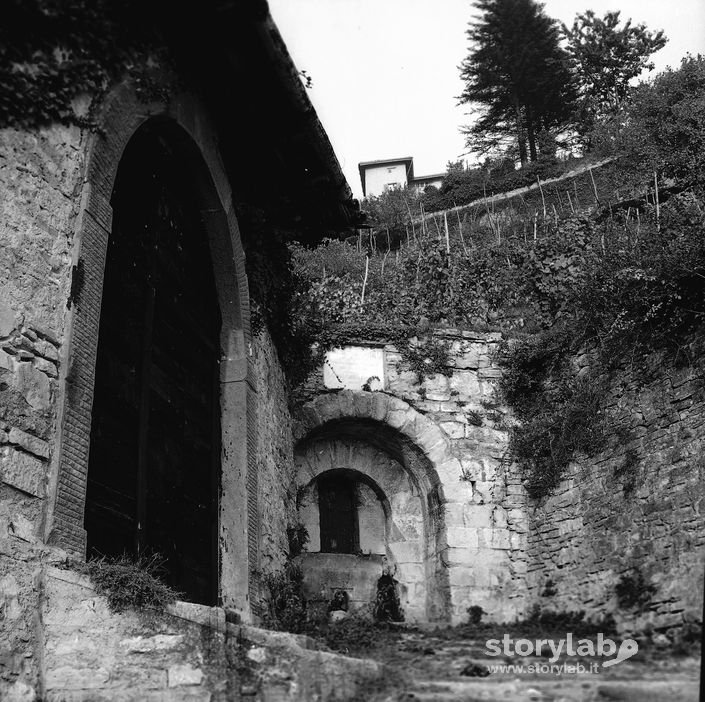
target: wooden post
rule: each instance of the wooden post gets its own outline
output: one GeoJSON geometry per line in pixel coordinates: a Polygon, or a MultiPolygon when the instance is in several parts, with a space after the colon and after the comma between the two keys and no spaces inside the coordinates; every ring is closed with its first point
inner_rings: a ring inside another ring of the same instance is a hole
{"type": "Polygon", "coordinates": [[[462,224],[459,213],[459,210],[456,206],[456,213],[458,221],[459,233],[464,253],[467,257],[467,249],[465,243],[462,224]]]}
{"type": "Polygon", "coordinates": [[[449,227],[448,226],[447,215],[445,211],[444,213],[444,226],[445,230],[446,248],[447,253],[451,253],[450,252],[449,227]]]}
{"type": "Polygon", "coordinates": [[[442,239],[442,236],[435,213],[432,214],[433,218],[434,224],[437,230],[438,237],[439,243],[442,239]]]}
{"type": "Polygon", "coordinates": [[[599,207],[600,203],[599,198],[594,178],[592,170],[592,167],[589,167],[589,172],[593,188],[594,195],[596,203],[599,207]]]}
{"type": "Polygon", "coordinates": [[[570,193],[567,189],[566,191],[566,195],[567,195],[572,214],[575,215],[575,209],[571,198],[570,193]]]}
{"type": "Polygon", "coordinates": [[[547,213],[546,208],[546,204],[543,189],[541,183],[540,178],[537,174],[537,181],[539,188],[542,200],[543,214],[544,220],[546,217],[547,213]]]}
{"type": "Polygon", "coordinates": [[[368,279],[369,263],[369,253],[366,257],[365,272],[363,281],[363,285],[361,293],[361,305],[365,305],[364,304],[366,285],[368,279]]]}
{"type": "Polygon", "coordinates": [[[660,209],[659,194],[657,173],[654,169],[654,187],[655,189],[654,194],[656,213],[656,220],[657,232],[661,233],[660,232],[660,209]]]}

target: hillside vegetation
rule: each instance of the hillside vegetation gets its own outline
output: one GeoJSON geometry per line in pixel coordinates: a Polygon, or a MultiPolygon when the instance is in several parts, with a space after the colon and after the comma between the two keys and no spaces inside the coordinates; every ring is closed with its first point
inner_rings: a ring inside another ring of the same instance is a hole
{"type": "MultiPolygon", "coordinates": [[[[299,283],[295,304],[298,329],[317,342],[319,351],[355,338],[392,338],[406,351],[410,364],[425,354],[429,369],[441,368],[443,356],[429,332],[436,326],[453,326],[483,330],[497,330],[514,339],[505,349],[503,392],[521,422],[512,439],[516,456],[525,466],[534,494],[541,495],[552,487],[576,451],[598,451],[602,440],[598,388],[588,377],[575,378],[569,358],[578,352],[592,355],[591,376],[597,378],[622,358],[635,361],[654,349],[697,364],[688,354],[694,331],[699,337],[705,302],[705,59],[688,57],[679,70],[670,70],[638,89],[618,122],[595,132],[594,141],[601,144],[600,157],[615,157],[608,165],[498,204],[486,201],[461,213],[422,218],[423,203],[398,190],[369,203],[374,228],[349,241],[328,240],[316,249],[292,248],[293,271],[299,283]]],[[[446,182],[462,180],[460,174],[450,174],[446,182]]]]}

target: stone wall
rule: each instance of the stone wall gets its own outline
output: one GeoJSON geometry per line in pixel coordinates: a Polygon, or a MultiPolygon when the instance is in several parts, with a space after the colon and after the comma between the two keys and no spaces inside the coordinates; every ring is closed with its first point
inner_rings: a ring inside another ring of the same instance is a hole
{"type": "MultiPolygon", "coordinates": [[[[63,562],[70,544],[57,531],[57,523],[70,515],[75,544],[83,544],[83,514],[91,412],[94,352],[97,339],[104,257],[97,242],[106,242],[111,220],[110,193],[124,144],[151,113],[166,112],[165,105],[141,106],[127,86],[120,86],[105,99],[105,136],[71,127],[55,126],[30,133],[10,129],[0,130],[0,428],[0,696],[4,699],[9,690],[33,689],[40,676],[41,623],[38,606],[42,585],[38,575],[48,562],[63,562]],[[76,332],[81,317],[91,320],[93,332],[76,332]],[[67,407],[79,414],[82,422],[67,421],[67,407]],[[63,517],[57,521],[58,494],[62,496],[63,517]],[[77,467],[69,476],[63,464],[77,467]]],[[[286,527],[294,501],[291,487],[292,443],[284,380],[267,334],[254,341],[248,355],[249,315],[244,260],[228,186],[218,154],[201,105],[187,95],[175,99],[170,109],[200,140],[195,151],[201,150],[226,200],[227,214],[208,208],[208,217],[221,219],[212,226],[232,238],[233,246],[215,250],[215,266],[225,279],[221,313],[231,322],[222,345],[223,465],[221,531],[221,589],[226,591],[228,607],[236,608],[246,620],[250,616],[249,575],[278,566],[286,549],[286,527]],[[231,275],[225,260],[228,255],[237,273],[231,275]]],[[[82,548],[74,547],[71,555],[82,558],[82,548]]]]}
{"type": "Polygon", "coordinates": [[[621,628],[631,631],[674,628],[702,619],[705,530],[705,462],[702,457],[705,444],[705,380],[700,369],[678,368],[656,355],[646,359],[647,372],[638,374],[626,367],[609,377],[609,390],[605,399],[605,411],[611,428],[607,448],[596,457],[580,459],[570,466],[569,473],[548,499],[532,500],[529,507],[531,526],[527,552],[530,560],[528,583],[533,600],[548,609],[586,610],[587,615],[598,618],[612,612],[621,628]],[[655,594],[632,606],[620,607],[615,588],[620,581],[640,582],[655,587],[655,594]]]}
{"type": "Polygon", "coordinates": [[[78,128],[54,127],[32,134],[7,129],[0,131],[0,152],[6,157],[0,166],[0,290],[0,477],[4,484],[0,512],[0,529],[4,531],[10,523],[27,538],[35,538],[41,534],[43,512],[42,504],[48,493],[48,466],[55,456],[55,438],[58,398],[58,377],[62,367],[61,354],[70,285],[74,222],[78,211],[77,197],[83,173],[83,141],[78,128]]]}
{"type": "MultiPolygon", "coordinates": [[[[440,533],[435,535],[440,562],[450,591],[450,610],[440,615],[456,622],[467,620],[467,607],[479,604],[493,620],[509,620],[526,610],[526,540],[528,522],[524,508],[525,494],[518,471],[508,458],[508,427],[512,420],[497,398],[496,382],[501,373],[492,359],[500,335],[446,330],[433,335],[448,348],[448,367],[420,381],[393,345],[370,344],[375,353],[363,354],[364,343],[357,344],[352,354],[337,352],[328,357],[327,370],[314,376],[306,389],[308,400],[298,415],[297,438],[304,440],[317,427],[332,426],[348,417],[367,417],[398,430],[431,462],[443,495],[441,519],[437,523],[440,533]],[[377,391],[365,392],[363,386],[377,391]],[[369,382],[373,375],[380,380],[369,382]]],[[[431,504],[434,496],[430,493],[421,498],[431,504]]],[[[427,572],[424,578],[435,578],[427,572]]]]}
{"type": "MultiPolygon", "coordinates": [[[[705,495],[703,449],[705,430],[705,379],[698,368],[677,368],[656,354],[635,365],[646,368],[638,373],[626,366],[605,379],[609,388],[604,403],[609,439],[605,450],[591,458],[582,457],[572,464],[564,480],[548,498],[528,499],[518,467],[509,460],[507,428],[513,420],[497,400],[495,382],[501,373],[491,360],[499,335],[448,331],[434,333],[450,350],[447,373],[433,375],[420,382],[394,346],[377,344],[374,353],[337,351],[329,356],[327,367],[311,379],[300,421],[304,428],[338,420],[346,414],[365,416],[365,396],[383,393],[408,404],[397,406],[390,398],[387,409],[376,414],[418,441],[424,434],[411,427],[420,422],[414,411],[443,431],[446,450],[425,450],[439,470],[445,497],[445,528],[448,536],[444,551],[452,596],[452,620],[462,620],[467,606],[480,603],[492,618],[501,620],[525,615],[533,605],[549,610],[584,610],[590,619],[612,614],[620,627],[629,631],[676,628],[702,619],[705,520],[702,514],[705,495]],[[620,582],[654,594],[630,606],[619,602],[615,588],[620,582]],[[377,393],[362,392],[363,385],[377,387],[377,393]],[[347,388],[337,401],[330,393],[347,388]],[[452,467],[456,458],[461,470],[452,467]]],[[[585,374],[589,358],[576,358],[576,371],[585,374]]],[[[690,358],[700,358],[701,350],[691,345],[690,358]]]]}
{"type": "Polygon", "coordinates": [[[254,350],[253,367],[257,390],[257,459],[259,522],[259,567],[264,572],[281,569],[288,550],[287,528],[296,522],[296,492],[292,467],[294,462],[293,454],[292,422],[288,404],[287,384],[275,349],[266,328],[254,339],[254,350]]]}
{"type": "Polygon", "coordinates": [[[71,278],[71,257],[74,227],[83,172],[83,138],[78,128],[56,126],[31,134],[9,129],[0,131],[0,152],[5,157],[0,163],[0,239],[0,698],[7,690],[30,695],[39,670],[36,634],[39,588],[35,578],[40,559],[47,559],[47,550],[41,546],[46,503],[50,497],[49,466],[56,457],[55,435],[59,400],[59,377],[63,369],[62,346],[71,278]]]}
{"type": "MultiPolygon", "coordinates": [[[[369,661],[361,661],[317,650],[315,643],[305,637],[264,631],[227,622],[222,608],[180,603],[167,607],[166,611],[146,610],[129,610],[116,614],[109,609],[105,597],[98,595],[87,576],[57,567],[47,567],[36,575],[42,589],[37,614],[42,621],[41,660],[42,675],[36,691],[42,700],[68,702],[90,701],[211,702],[242,699],[307,701],[313,699],[345,700],[356,697],[359,686],[381,677],[381,667],[369,661]]],[[[3,700],[34,700],[34,691],[27,685],[15,687],[3,700]]]]}

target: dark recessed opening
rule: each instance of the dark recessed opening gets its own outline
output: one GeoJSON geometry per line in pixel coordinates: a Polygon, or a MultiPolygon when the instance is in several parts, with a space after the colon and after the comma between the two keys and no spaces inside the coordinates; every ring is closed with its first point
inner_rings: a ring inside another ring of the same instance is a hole
{"type": "Polygon", "coordinates": [[[318,486],[320,526],[321,552],[353,554],[359,552],[359,533],[357,499],[357,483],[343,471],[332,471],[318,478],[318,486]]]}
{"type": "Polygon", "coordinates": [[[188,600],[209,604],[216,604],[217,487],[220,469],[219,344],[221,321],[207,236],[201,218],[190,168],[161,127],[153,124],[142,128],[129,143],[119,167],[112,199],[113,221],[106,261],[96,369],[85,519],[89,556],[148,555],[159,553],[165,560],[165,579],[188,600]]]}

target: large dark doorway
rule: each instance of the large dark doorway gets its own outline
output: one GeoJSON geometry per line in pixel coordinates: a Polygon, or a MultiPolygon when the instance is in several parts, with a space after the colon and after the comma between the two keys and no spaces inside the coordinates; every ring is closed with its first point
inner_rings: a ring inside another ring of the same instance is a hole
{"type": "Polygon", "coordinates": [[[219,341],[221,322],[207,235],[200,216],[192,174],[159,123],[144,126],[130,141],[120,165],[112,197],[113,221],[106,262],[96,371],[85,521],[89,555],[161,555],[165,560],[165,579],[189,600],[214,605],[217,593],[217,493],[220,462],[220,415],[218,385],[219,341]]]}

